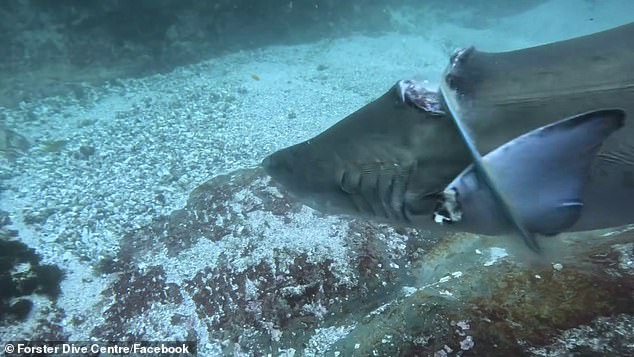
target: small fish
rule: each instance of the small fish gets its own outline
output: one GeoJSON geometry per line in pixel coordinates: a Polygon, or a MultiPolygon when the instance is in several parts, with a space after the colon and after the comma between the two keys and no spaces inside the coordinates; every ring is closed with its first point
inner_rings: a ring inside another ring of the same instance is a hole
{"type": "Polygon", "coordinates": [[[39,149],[43,152],[49,153],[58,152],[62,151],[66,146],[68,142],[67,140],[47,140],[42,143],[39,149]]]}
{"type": "Polygon", "coordinates": [[[259,81],[261,80],[260,76],[256,74],[252,74],[251,77],[254,80],[259,81]]]}

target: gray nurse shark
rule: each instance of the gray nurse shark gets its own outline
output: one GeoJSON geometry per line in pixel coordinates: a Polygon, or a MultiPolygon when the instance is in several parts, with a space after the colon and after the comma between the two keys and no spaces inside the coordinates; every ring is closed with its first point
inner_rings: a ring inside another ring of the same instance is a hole
{"type": "Polygon", "coordinates": [[[530,248],[536,251],[540,249],[534,236],[616,227],[634,223],[634,124],[628,124],[628,118],[634,114],[634,23],[586,36],[521,50],[499,53],[487,53],[471,48],[458,51],[453,55],[437,90],[431,90],[412,80],[401,80],[386,93],[312,139],[278,151],[264,159],[263,166],[269,175],[303,203],[326,213],[351,215],[389,223],[431,229],[446,229],[496,235],[512,231],[519,233],[530,248]]]}

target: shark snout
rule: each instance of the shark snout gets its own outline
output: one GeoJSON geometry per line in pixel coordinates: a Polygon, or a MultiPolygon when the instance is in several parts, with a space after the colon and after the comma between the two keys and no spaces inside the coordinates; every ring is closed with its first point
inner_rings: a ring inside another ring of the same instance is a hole
{"type": "Polygon", "coordinates": [[[266,173],[270,175],[269,171],[270,171],[274,168],[275,164],[274,160],[270,158],[272,157],[269,155],[262,160],[261,164],[264,169],[266,173]]]}
{"type": "Polygon", "coordinates": [[[276,182],[283,185],[292,192],[302,194],[309,189],[309,178],[315,176],[312,165],[308,164],[309,158],[304,153],[302,143],[294,146],[277,151],[264,158],[261,164],[267,174],[276,182]]]}
{"type": "Polygon", "coordinates": [[[262,166],[271,179],[281,186],[296,199],[313,208],[328,212],[340,212],[343,208],[349,211],[350,200],[347,194],[340,189],[337,173],[338,168],[334,160],[332,152],[326,149],[320,150],[313,150],[313,144],[305,142],[275,152],[263,159],[262,166]]]}
{"type": "Polygon", "coordinates": [[[282,151],[278,151],[264,158],[261,164],[267,174],[272,177],[276,181],[282,183],[286,183],[287,179],[288,181],[293,173],[292,172],[292,163],[290,163],[288,159],[287,154],[282,151]]]}

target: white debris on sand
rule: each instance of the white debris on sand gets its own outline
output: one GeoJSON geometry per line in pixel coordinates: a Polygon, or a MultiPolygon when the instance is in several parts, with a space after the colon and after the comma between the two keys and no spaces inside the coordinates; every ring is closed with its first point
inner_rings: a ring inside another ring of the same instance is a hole
{"type": "MultiPolygon", "coordinates": [[[[0,209],[8,211],[23,243],[36,249],[45,262],[71,270],[57,304],[77,316],[88,313],[103,303],[99,288],[105,288],[108,279],[96,278],[92,269],[103,258],[117,256],[119,240],[123,235],[183,206],[192,190],[212,177],[257,164],[270,152],[313,136],[386,91],[398,79],[416,76],[427,78],[437,76],[447,60],[442,49],[432,43],[421,46],[421,37],[386,35],[378,38],[354,37],[296,46],[280,46],[237,53],[140,79],[123,79],[95,87],[86,87],[84,98],[54,97],[23,104],[18,108],[6,111],[7,125],[26,136],[39,148],[2,167],[6,171],[0,209]],[[52,140],[64,140],[60,149],[48,151],[44,149],[52,140]],[[84,294],[85,280],[94,282],[94,294],[84,294]],[[326,65],[326,70],[317,70],[320,64],[326,65]],[[261,80],[252,79],[255,72],[261,80]],[[364,63],[371,56],[373,63],[364,63]],[[26,122],[25,117],[37,118],[26,122]]],[[[335,238],[324,234],[322,244],[315,240],[318,234],[299,241],[293,233],[281,234],[280,227],[269,227],[262,232],[270,242],[260,245],[254,253],[260,258],[285,248],[335,258],[345,253],[335,238]]],[[[171,280],[192,274],[197,267],[195,261],[207,255],[212,263],[227,243],[199,242],[211,247],[196,258],[180,259],[167,270],[171,280]]],[[[28,324],[7,331],[12,337],[29,332],[28,324]]],[[[75,331],[70,324],[67,328],[71,336],[86,337],[86,329],[75,331]]]]}
{"type": "Polygon", "coordinates": [[[327,352],[331,345],[347,335],[356,326],[352,325],[350,326],[333,326],[333,327],[317,329],[311,339],[309,340],[308,345],[304,353],[305,356],[322,356],[327,352]]]}
{"type": "Polygon", "coordinates": [[[39,145],[52,140],[63,140],[67,143],[57,152],[31,152],[11,165],[11,178],[3,183],[7,186],[0,208],[10,211],[14,222],[34,223],[39,241],[30,243],[38,245],[54,243],[94,262],[118,249],[116,241],[121,234],[150,222],[152,218],[183,206],[188,194],[198,185],[216,175],[256,165],[270,152],[311,137],[384,92],[398,79],[418,74],[425,77],[437,76],[447,60],[441,49],[428,44],[419,50],[413,50],[420,38],[398,36],[399,47],[394,48],[395,34],[374,39],[357,37],[300,46],[281,46],[230,55],[173,71],[140,79],[121,80],[95,88],[86,89],[91,99],[86,101],[68,97],[56,97],[22,105],[20,109],[7,111],[7,124],[39,145]],[[435,57],[434,66],[423,66],[417,58],[435,57]],[[94,154],[83,157],[81,146],[94,148],[94,154]],[[359,65],[367,55],[376,59],[366,66],[359,65]],[[23,120],[30,112],[39,119],[35,122],[23,120]],[[318,64],[328,65],[327,71],[317,71],[318,64]],[[252,73],[258,73],[259,82],[251,78],[252,73]],[[406,50],[410,54],[406,58],[399,58],[406,50]]]}
{"type": "Polygon", "coordinates": [[[493,247],[489,249],[489,259],[482,265],[487,266],[491,266],[499,261],[505,257],[509,256],[508,255],[507,251],[505,249],[497,247],[493,247]]]}
{"type": "Polygon", "coordinates": [[[475,344],[473,338],[470,336],[466,336],[464,340],[460,341],[460,346],[461,350],[469,350],[473,348],[475,344]]]}

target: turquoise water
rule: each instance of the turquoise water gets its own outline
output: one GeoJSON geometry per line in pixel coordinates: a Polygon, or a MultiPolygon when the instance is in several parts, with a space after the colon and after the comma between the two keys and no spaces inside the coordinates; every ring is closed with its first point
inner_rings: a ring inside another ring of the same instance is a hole
{"type": "Polygon", "coordinates": [[[463,233],[441,234],[340,215],[328,215],[305,206],[264,173],[259,162],[273,152],[315,136],[388,91],[400,79],[414,79],[435,90],[454,50],[473,45],[484,51],[510,51],[598,32],[632,22],[634,5],[627,1],[567,1],[485,2],[351,2],[343,5],[328,1],[259,3],[219,1],[204,4],[167,2],[107,3],[12,1],[0,5],[4,59],[0,59],[0,341],[196,341],[199,355],[350,356],[538,355],[630,355],[634,353],[634,241],[628,227],[563,236],[545,244],[543,259],[533,259],[519,240],[483,237],[463,233]]]}

